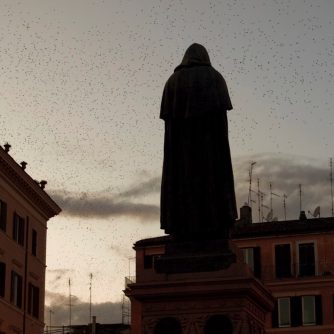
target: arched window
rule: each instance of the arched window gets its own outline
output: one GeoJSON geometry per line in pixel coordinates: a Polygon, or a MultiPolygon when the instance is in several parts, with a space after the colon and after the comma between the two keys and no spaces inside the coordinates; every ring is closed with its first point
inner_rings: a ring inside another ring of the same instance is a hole
{"type": "Polygon", "coordinates": [[[214,315],[210,317],[209,318],[206,323],[204,329],[204,334],[222,334],[220,333],[228,334],[232,334],[233,330],[233,326],[231,321],[227,316],[223,315],[214,315]]]}
{"type": "Polygon", "coordinates": [[[171,317],[167,317],[159,320],[155,327],[154,332],[154,334],[172,334],[170,333],[177,334],[182,334],[182,330],[181,325],[178,319],[171,317]]]}

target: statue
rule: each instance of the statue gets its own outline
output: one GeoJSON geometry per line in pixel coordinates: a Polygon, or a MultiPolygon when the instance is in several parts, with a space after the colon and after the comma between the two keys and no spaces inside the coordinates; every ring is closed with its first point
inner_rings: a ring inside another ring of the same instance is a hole
{"type": "Polygon", "coordinates": [[[173,74],[168,80],[164,88],[161,106],[160,118],[165,121],[164,155],[161,191],[161,227],[166,233],[181,239],[229,238],[229,232],[237,217],[233,175],[228,137],[228,130],[227,111],[232,109],[231,103],[226,83],[222,75],[211,66],[209,56],[205,48],[198,44],[192,44],[187,50],[180,65],[176,67],[173,74]]]}

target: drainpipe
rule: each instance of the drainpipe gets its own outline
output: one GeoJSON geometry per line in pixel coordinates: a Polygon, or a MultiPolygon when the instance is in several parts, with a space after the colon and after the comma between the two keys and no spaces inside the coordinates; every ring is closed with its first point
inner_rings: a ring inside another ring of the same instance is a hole
{"type": "Polygon", "coordinates": [[[25,258],[24,271],[24,275],[23,300],[23,334],[26,334],[26,315],[27,309],[26,311],[27,305],[27,281],[28,261],[28,251],[29,231],[29,218],[27,215],[26,220],[26,229],[25,248],[25,258]]]}

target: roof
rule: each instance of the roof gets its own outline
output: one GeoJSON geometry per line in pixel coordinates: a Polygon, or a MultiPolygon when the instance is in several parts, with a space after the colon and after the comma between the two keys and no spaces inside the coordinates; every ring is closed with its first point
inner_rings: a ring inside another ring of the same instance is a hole
{"type": "Polygon", "coordinates": [[[236,225],[235,229],[233,232],[232,237],[235,239],[249,237],[274,236],[302,234],[317,233],[332,231],[334,231],[334,217],[329,217],[325,218],[316,218],[304,220],[297,220],[279,221],[273,222],[255,223],[247,225],[236,225]]]}
{"type": "Polygon", "coordinates": [[[18,192],[42,212],[48,219],[60,213],[61,209],[51,198],[39,185],[35,180],[31,178],[19,164],[0,146],[0,178],[2,175],[4,179],[10,181],[11,183],[18,192]]]}
{"type": "MultiPolygon", "coordinates": [[[[247,225],[241,225],[237,222],[233,231],[232,232],[232,239],[236,239],[252,237],[277,236],[288,235],[318,233],[334,231],[334,217],[328,217],[326,218],[316,218],[304,220],[303,221],[297,220],[279,221],[273,222],[255,223],[247,225]]],[[[167,235],[158,237],[143,239],[136,242],[134,247],[140,247],[155,246],[168,243],[174,239],[171,236],[167,235]]]]}

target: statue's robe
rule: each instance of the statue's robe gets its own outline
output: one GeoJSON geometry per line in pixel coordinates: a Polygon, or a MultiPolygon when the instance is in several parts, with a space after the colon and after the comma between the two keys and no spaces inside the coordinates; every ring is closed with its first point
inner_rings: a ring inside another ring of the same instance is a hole
{"type": "Polygon", "coordinates": [[[160,116],[165,122],[164,155],[161,192],[161,227],[168,234],[179,236],[205,236],[209,235],[226,236],[237,215],[232,167],[228,137],[228,131],[227,110],[231,110],[232,106],[225,81],[221,74],[212,67],[206,49],[198,44],[193,44],[187,50],[181,64],[175,69],[174,73],[167,81],[163,93],[160,116]]]}

